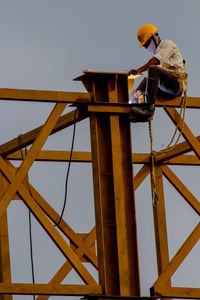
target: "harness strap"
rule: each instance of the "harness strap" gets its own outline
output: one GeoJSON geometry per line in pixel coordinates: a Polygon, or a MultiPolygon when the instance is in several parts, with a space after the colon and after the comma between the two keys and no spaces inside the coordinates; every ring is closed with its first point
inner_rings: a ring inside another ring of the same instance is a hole
{"type": "MultiPolygon", "coordinates": [[[[165,68],[171,71],[172,71],[173,75],[178,79],[179,83],[179,92],[177,96],[181,96],[183,92],[183,80],[187,80],[188,74],[185,72],[182,73],[178,71],[175,67],[165,62],[164,63],[163,61],[162,66],[165,68]]],[[[184,64],[184,69],[185,67],[185,62],[184,64]]]]}

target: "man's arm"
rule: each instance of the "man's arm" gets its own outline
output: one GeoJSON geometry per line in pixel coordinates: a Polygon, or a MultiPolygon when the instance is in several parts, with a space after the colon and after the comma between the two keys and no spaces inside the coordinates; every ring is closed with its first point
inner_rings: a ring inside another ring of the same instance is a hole
{"type": "Polygon", "coordinates": [[[129,75],[133,74],[134,75],[141,73],[148,70],[148,68],[152,65],[156,65],[160,64],[160,62],[157,58],[153,57],[146,63],[146,64],[142,66],[137,69],[131,69],[128,73],[129,75]]]}

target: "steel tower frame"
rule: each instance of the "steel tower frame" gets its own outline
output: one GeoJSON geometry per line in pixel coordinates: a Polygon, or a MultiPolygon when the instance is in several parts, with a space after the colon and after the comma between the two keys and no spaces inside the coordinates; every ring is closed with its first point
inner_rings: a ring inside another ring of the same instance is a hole
{"type": "MultiPolygon", "coordinates": [[[[75,79],[82,82],[89,93],[45,91],[30,90],[0,89],[0,99],[11,101],[27,101],[56,103],[45,124],[20,136],[20,145],[17,137],[5,143],[0,146],[0,225],[0,297],[4,300],[11,300],[13,295],[37,294],[37,300],[47,299],[52,295],[79,295],[94,299],[113,298],[140,298],[140,281],[137,239],[135,201],[134,192],[151,172],[151,157],[149,153],[144,154],[132,153],[129,116],[131,107],[127,102],[128,98],[128,81],[127,74],[121,73],[95,72],[87,72],[75,79]],[[64,219],[58,224],[59,231],[54,225],[59,221],[59,215],[31,184],[28,180],[28,172],[35,161],[68,161],[70,153],[65,151],[57,151],[41,150],[49,136],[86,118],[90,119],[91,152],[73,152],[72,161],[92,163],[96,227],[86,234],[77,234],[64,219]],[[66,258],[66,262],[54,276],[48,284],[13,283],[11,277],[10,255],[7,218],[7,208],[13,199],[23,201],[66,258]],[[86,284],[78,285],[66,285],[61,283],[73,268],[86,284]],[[90,263],[99,271],[99,282],[97,282],[82,263],[86,261],[90,263]],[[31,144],[31,147],[18,169],[12,164],[12,160],[21,160],[20,150],[31,144]],[[61,115],[68,104],[73,104],[77,109],[76,116],[74,111],[61,115]],[[144,165],[133,179],[133,163],[144,165]],[[59,230],[71,241],[69,245],[59,230]],[[97,256],[94,245],[97,238],[97,256]]],[[[200,202],[171,170],[169,165],[199,165],[200,151],[200,137],[194,135],[185,122],[183,128],[180,124],[181,117],[176,108],[181,106],[182,97],[178,97],[172,100],[161,98],[156,98],[156,107],[162,107],[175,125],[181,130],[185,141],[180,143],[161,156],[155,156],[155,168],[156,186],[160,204],[153,208],[158,274],[158,278],[151,288],[151,297],[156,298],[200,298],[200,288],[176,287],[171,287],[171,277],[200,238],[200,222],[196,227],[173,258],[169,261],[169,254],[163,182],[164,176],[195,211],[199,216],[200,212],[200,202]],[[194,151],[194,155],[184,155],[190,151],[194,151]]],[[[187,97],[187,108],[200,108],[199,97],[187,97]]]]}

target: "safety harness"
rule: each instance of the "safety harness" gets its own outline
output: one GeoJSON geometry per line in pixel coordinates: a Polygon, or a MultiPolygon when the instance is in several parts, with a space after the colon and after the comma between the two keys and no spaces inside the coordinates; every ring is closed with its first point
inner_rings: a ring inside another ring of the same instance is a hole
{"type": "Polygon", "coordinates": [[[162,67],[171,71],[172,71],[173,75],[178,78],[179,84],[179,92],[177,96],[181,96],[183,92],[183,80],[187,80],[188,75],[185,71],[185,61],[183,61],[184,68],[184,72],[182,73],[177,70],[177,68],[165,62],[162,63],[162,67]]]}

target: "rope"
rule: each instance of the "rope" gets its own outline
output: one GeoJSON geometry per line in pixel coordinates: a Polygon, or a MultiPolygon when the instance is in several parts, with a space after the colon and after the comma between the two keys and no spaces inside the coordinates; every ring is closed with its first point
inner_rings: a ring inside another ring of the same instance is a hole
{"type": "Polygon", "coordinates": [[[66,179],[65,184],[65,190],[64,201],[62,210],[59,220],[54,226],[58,226],[61,221],[62,220],[66,205],[67,199],[68,183],[70,167],[71,167],[71,163],[73,151],[74,145],[75,136],[76,128],[76,122],[75,122],[77,110],[76,108],[74,115],[74,120],[73,133],[71,146],[70,155],[67,171],[66,179]]]}
{"type": "MultiPolygon", "coordinates": [[[[35,283],[35,279],[34,264],[33,253],[33,249],[32,232],[32,227],[31,216],[31,212],[29,208],[28,210],[29,218],[28,216],[29,222],[29,237],[30,249],[31,265],[32,281],[34,285],[35,283]]],[[[18,142],[20,147],[20,151],[22,159],[23,161],[24,159],[22,148],[21,145],[22,145],[21,140],[21,135],[18,135],[18,142]]],[[[34,200],[34,198],[31,191],[29,184],[29,178],[28,180],[28,185],[29,191],[34,200]]],[[[27,150],[25,146],[25,153],[27,156],[27,150]]],[[[36,300],[35,295],[33,295],[33,300],[36,300]]],[[[28,172],[27,175],[28,177],[28,172]]]]}
{"type": "Polygon", "coordinates": [[[188,86],[187,79],[188,76],[186,72],[182,73],[181,73],[172,66],[171,66],[167,64],[163,63],[163,67],[168,68],[168,69],[173,71],[174,76],[178,77],[180,87],[182,90],[183,86],[182,80],[185,80],[186,84],[186,89],[185,89],[181,104],[180,117],[182,116],[182,120],[181,125],[179,124],[180,120],[176,125],[175,131],[169,143],[166,147],[166,148],[159,151],[154,151],[153,148],[153,134],[152,129],[151,120],[149,120],[149,134],[150,138],[151,156],[151,175],[152,195],[152,203],[155,208],[159,204],[159,200],[156,189],[155,167],[155,156],[160,157],[170,151],[177,145],[182,134],[184,129],[184,123],[186,106],[187,94],[187,90],[188,86]],[[179,127],[180,127],[180,131],[178,137],[172,147],[171,145],[175,138],[177,131],[179,127]]]}
{"type": "Polygon", "coordinates": [[[150,139],[151,155],[151,179],[152,195],[152,203],[155,208],[158,205],[159,201],[159,200],[156,189],[156,185],[155,170],[155,151],[153,149],[153,138],[152,129],[151,120],[149,120],[149,131],[150,139]]]}

